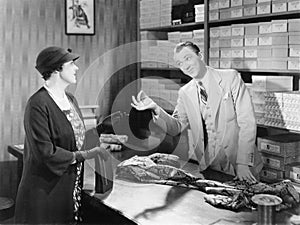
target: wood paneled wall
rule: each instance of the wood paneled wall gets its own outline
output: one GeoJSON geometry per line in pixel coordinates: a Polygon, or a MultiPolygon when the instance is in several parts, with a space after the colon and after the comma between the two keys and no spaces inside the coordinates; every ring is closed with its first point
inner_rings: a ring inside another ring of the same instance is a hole
{"type": "MultiPolygon", "coordinates": [[[[95,0],[95,35],[90,36],[65,34],[65,0],[0,0],[0,110],[0,162],[17,160],[7,152],[7,145],[23,143],[24,138],[23,123],[24,110],[27,99],[44,83],[35,69],[35,60],[39,51],[47,46],[55,45],[67,48],[72,48],[74,52],[82,55],[77,62],[80,69],[78,84],[69,88],[69,91],[73,92],[79,101],[80,105],[94,104],[101,102],[103,108],[101,113],[106,114],[110,112],[114,98],[124,86],[136,79],[137,75],[137,68],[135,63],[137,56],[137,48],[135,42],[137,38],[137,0],[95,0]]],[[[10,183],[16,179],[7,179],[8,176],[16,176],[13,168],[0,171],[0,195],[14,195],[15,190],[10,189],[15,185],[10,183]]],[[[129,104],[130,100],[127,96],[121,104],[129,104]]],[[[10,162],[4,165],[11,165],[10,162]]],[[[130,90],[135,93],[134,89],[130,90]]]]}

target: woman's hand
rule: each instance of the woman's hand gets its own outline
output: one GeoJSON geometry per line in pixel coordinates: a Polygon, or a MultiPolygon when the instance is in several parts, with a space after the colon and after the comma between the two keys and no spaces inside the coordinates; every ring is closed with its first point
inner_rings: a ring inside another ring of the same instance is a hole
{"type": "Polygon", "coordinates": [[[236,178],[240,180],[241,181],[245,180],[246,181],[250,183],[254,183],[258,181],[256,179],[253,175],[250,170],[248,165],[238,164],[237,165],[237,174],[236,178]]]}
{"type": "Polygon", "coordinates": [[[114,151],[120,151],[122,148],[122,144],[126,143],[128,141],[128,137],[127,135],[123,135],[105,134],[101,134],[100,138],[99,139],[100,143],[100,147],[102,147],[107,150],[114,151]]]}
{"type": "Polygon", "coordinates": [[[153,110],[156,115],[160,114],[159,113],[159,106],[149,97],[141,90],[138,94],[136,99],[133,95],[132,97],[132,101],[131,106],[140,111],[146,110],[149,109],[153,110]]]}

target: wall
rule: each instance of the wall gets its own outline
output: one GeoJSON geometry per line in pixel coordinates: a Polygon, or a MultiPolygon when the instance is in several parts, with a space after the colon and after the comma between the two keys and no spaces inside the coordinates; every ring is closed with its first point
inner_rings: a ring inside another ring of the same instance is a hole
{"type": "MultiPolygon", "coordinates": [[[[74,53],[79,53],[81,56],[77,63],[80,69],[78,85],[69,87],[69,91],[73,92],[79,101],[80,105],[95,104],[102,101],[101,114],[108,114],[114,98],[124,86],[137,78],[137,69],[135,64],[137,49],[135,44],[127,44],[135,41],[137,36],[137,29],[136,0],[95,0],[95,36],[65,35],[65,0],[0,0],[0,119],[0,196],[14,196],[16,189],[15,179],[16,173],[16,158],[7,152],[7,145],[23,143],[24,136],[23,125],[23,114],[27,99],[42,85],[43,81],[34,67],[36,57],[39,51],[46,46],[55,45],[73,49],[74,53]]],[[[128,96],[122,103],[119,108],[129,104],[130,100],[128,96]]],[[[130,90],[134,92],[135,88],[130,90]]]]}

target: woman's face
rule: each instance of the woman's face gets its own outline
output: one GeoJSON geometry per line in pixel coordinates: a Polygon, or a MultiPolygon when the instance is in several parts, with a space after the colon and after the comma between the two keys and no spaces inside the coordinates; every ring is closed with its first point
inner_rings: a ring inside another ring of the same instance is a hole
{"type": "Polygon", "coordinates": [[[62,65],[62,72],[61,70],[60,75],[61,79],[70,84],[75,84],[77,80],[76,78],[77,72],[79,68],[78,67],[75,63],[74,61],[70,61],[65,63],[62,65]]]}

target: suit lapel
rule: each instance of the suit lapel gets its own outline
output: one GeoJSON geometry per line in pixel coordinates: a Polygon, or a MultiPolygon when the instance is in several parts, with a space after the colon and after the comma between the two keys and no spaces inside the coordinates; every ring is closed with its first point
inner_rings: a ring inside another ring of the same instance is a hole
{"type": "Polygon", "coordinates": [[[220,102],[222,98],[222,90],[221,83],[222,79],[219,74],[215,71],[208,67],[207,66],[208,70],[207,75],[209,79],[208,96],[209,105],[210,105],[212,113],[212,117],[216,120],[216,116],[219,110],[220,102]],[[210,101],[210,99],[213,99],[213,101],[210,101]]]}

